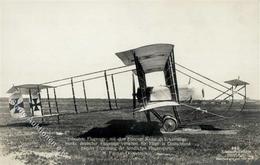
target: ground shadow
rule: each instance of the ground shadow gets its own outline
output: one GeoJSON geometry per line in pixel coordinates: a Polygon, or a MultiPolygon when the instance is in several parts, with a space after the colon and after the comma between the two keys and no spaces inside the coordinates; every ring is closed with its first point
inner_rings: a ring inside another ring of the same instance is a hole
{"type": "Polygon", "coordinates": [[[214,125],[210,125],[200,124],[198,125],[183,125],[179,126],[178,130],[179,129],[183,129],[187,128],[194,129],[204,130],[213,131],[220,131],[225,129],[215,127],[214,125]]]}
{"type": "MultiPolygon", "coordinates": [[[[11,123],[13,124],[1,125],[0,124],[0,128],[4,128],[7,127],[5,128],[12,127],[33,127],[33,125],[29,123],[11,123]]],[[[40,128],[41,127],[43,126],[47,126],[50,124],[46,123],[39,123],[40,128]]]]}
{"type": "Polygon", "coordinates": [[[202,129],[200,130],[206,130],[215,131],[219,131],[224,129],[214,127],[213,125],[200,125],[198,126],[202,129]]]}
{"type": "Polygon", "coordinates": [[[127,136],[128,135],[136,135],[155,136],[159,136],[163,134],[160,131],[160,126],[158,122],[153,122],[149,123],[145,122],[137,122],[134,120],[112,120],[108,122],[106,127],[96,128],[94,128],[76,137],[77,138],[84,138],[86,139],[90,137],[93,138],[123,138],[127,136]]]}

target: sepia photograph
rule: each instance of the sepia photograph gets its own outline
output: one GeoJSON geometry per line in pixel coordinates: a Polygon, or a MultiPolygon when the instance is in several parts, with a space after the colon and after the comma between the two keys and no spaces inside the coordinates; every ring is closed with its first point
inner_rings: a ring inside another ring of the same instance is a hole
{"type": "Polygon", "coordinates": [[[255,0],[0,0],[0,155],[0,165],[91,165],[107,164],[118,165],[125,164],[158,165],[207,164],[220,165],[224,164],[255,165],[260,164],[260,0],[255,0]]]}

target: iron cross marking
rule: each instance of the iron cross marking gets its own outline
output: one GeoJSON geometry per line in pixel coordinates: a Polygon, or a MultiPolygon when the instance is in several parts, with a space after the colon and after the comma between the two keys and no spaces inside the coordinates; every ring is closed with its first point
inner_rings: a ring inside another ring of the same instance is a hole
{"type": "Polygon", "coordinates": [[[19,98],[17,98],[13,100],[11,101],[13,102],[9,103],[9,107],[11,111],[14,107],[15,110],[14,113],[19,113],[19,109],[22,108],[24,108],[23,102],[22,102],[18,104],[17,105],[19,98]]]}
{"type": "Polygon", "coordinates": [[[42,105],[39,103],[41,102],[37,103],[38,99],[39,98],[34,98],[36,99],[32,99],[32,103],[30,103],[30,108],[31,106],[32,110],[37,111],[41,110],[37,107],[42,105]]]}

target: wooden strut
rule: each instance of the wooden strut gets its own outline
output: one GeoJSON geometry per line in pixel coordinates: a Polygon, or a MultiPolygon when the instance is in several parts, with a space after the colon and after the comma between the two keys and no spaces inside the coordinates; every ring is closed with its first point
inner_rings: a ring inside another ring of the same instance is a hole
{"type": "MultiPolygon", "coordinates": [[[[173,47],[170,55],[169,60],[169,61],[171,73],[173,84],[174,88],[175,102],[176,100],[179,104],[179,95],[177,82],[176,73],[175,62],[174,58],[174,54],[173,47]]],[[[181,123],[180,117],[177,110],[177,107],[173,106],[173,112],[178,122],[181,123]]]]}
{"type": "Polygon", "coordinates": [[[77,108],[75,94],[73,82],[73,78],[71,78],[71,84],[72,90],[73,100],[75,112],[78,113],[77,108]]]}
{"type": "Polygon", "coordinates": [[[29,87],[29,95],[30,101],[30,105],[29,105],[32,112],[32,116],[34,116],[34,112],[32,106],[31,107],[32,103],[32,98],[31,93],[31,89],[29,87]]]}
{"type": "Polygon", "coordinates": [[[59,112],[58,104],[57,100],[56,91],[54,87],[53,89],[54,97],[56,109],[56,111],[58,115],[57,114],[58,124],[60,123],[59,112]]]}
{"type": "Polygon", "coordinates": [[[132,88],[133,92],[132,90],[133,94],[132,92],[133,102],[133,109],[132,107],[133,113],[133,118],[135,118],[135,114],[134,111],[136,107],[136,92],[135,87],[136,89],[135,84],[135,80],[134,73],[132,73],[132,86],[133,90],[132,88]]]}
{"type": "MultiPolygon", "coordinates": [[[[224,99],[222,100],[225,100],[231,97],[231,104],[227,110],[223,113],[222,114],[222,115],[214,114],[216,113],[211,113],[212,115],[220,117],[226,119],[233,118],[239,115],[240,114],[235,115],[227,116],[224,115],[226,113],[231,109],[234,99],[234,94],[237,93],[237,95],[239,91],[243,89],[244,89],[244,94],[243,96],[244,102],[241,108],[240,107],[240,112],[241,112],[245,109],[246,101],[246,85],[244,85],[235,92],[234,89],[234,87],[233,84],[229,90],[231,90],[232,94],[228,96],[224,99]]],[[[206,122],[220,121],[220,120],[210,120],[206,122]]],[[[196,123],[191,123],[194,124],[199,124],[198,122],[196,123]]],[[[208,111],[207,113],[209,113],[208,111]]],[[[222,120],[224,119],[220,119],[222,120]]]]}
{"type": "MultiPolygon", "coordinates": [[[[72,82],[75,83],[73,84],[80,83],[83,81],[88,81],[97,79],[105,77],[102,75],[101,76],[97,76],[81,80],[76,81],[72,82]]],[[[114,75],[120,74],[128,72],[133,71],[133,69],[129,69],[129,70],[122,71],[114,73],[113,74],[114,75]]],[[[70,83],[66,83],[55,86],[56,87],[60,87],[72,84],[69,82],[70,83]]],[[[112,73],[108,74],[106,75],[108,76],[112,75],[112,73]]]]}
{"type": "Polygon", "coordinates": [[[114,78],[113,73],[111,76],[112,82],[113,91],[115,104],[117,109],[118,109],[118,106],[116,92],[114,78]]]}
{"type": "MultiPolygon", "coordinates": [[[[243,86],[236,91],[238,92],[243,89],[246,87],[244,86],[243,86]]],[[[232,96],[233,95],[231,95],[226,97],[222,100],[227,100],[228,98],[232,96]]],[[[245,95],[242,96],[245,97],[245,95]]],[[[231,88],[230,91],[232,88],[231,86],[231,88]]],[[[238,94],[239,94],[240,93],[238,93],[238,94]]]]}
{"type": "Polygon", "coordinates": [[[112,110],[111,101],[110,96],[108,83],[107,78],[107,74],[105,70],[104,72],[105,82],[106,86],[107,94],[109,105],[110,110],[112,110]]]}
{"type": "MultiPolygon", "coordinates": [[[[232,87],[228,89],[217,96],[213,99],[212,100],[211,102],[215,100],[225,94],[231,90],[232,90],[232,87]]],[[[229,96],[228,95],[228,97],[229,97],[229,96]]]]}
{"type": "Polygon", "coordinates": [[[84,96],[85,104],[87,112],[89,112],[88,104],[86,94],[85,83],[86,82],[82,81],[83,87],[84,96]]]}
{"type": "Polygon", "coordinates": [[[215,87],[204,82],[200,80],[195,78],[195,77],[189,75],[177,69],[175,70],[182,74],[192,79],[205,85],[220,92],[223,93],[224,93],[230,97],[233,96],[229,94],[224,92],[224,91],[221,90],[215,87]]]}
{"type": "Polygon", "coordinates": [[[246,85],[244,85],[244,93],[245,91],[244,98],[246,102],[246,96],[247,98],[246,94],[247,92],[246,85]]]}
{"type": "Polygon", "coordinates": [[[162,123],[163,123],[163,117],[161,117],[161,116],[158,112],[153,109],[149,110],[154,114],[155,118],[156,116],[158,120],[162,123]]]}
{"type": "Polygon", "coordinates": [[[244,103],[241,109],[241,111],[243,111],[246,105],[247,101],[247,93],[246,95],[247,91],[246,85],[245,85],[241,87],[237,92],[242,89],[244,89],[244,103]]]}
{"type": "Polygon", "coordinates": [[[178,95],[177,97],[177,92],[178,88],[177,90],[175,83],[176,84],[174,77],[175,76],[176,76],[174,73],[173,65],[174,65],[171,58],[169,58],[169,62],[170,66],[169,64],[171,74],[170,74],[174,91],[170,91],[172,92],[172,96],[174,99],[174,101],[179,102],[178,95]]]}
{"type": "MultiPolygon", "coordinates": [[[[204,125],[206,122],[212,122],[221,121],[221,120],[233,118],[239,115],[240,114],[229,116],[220,115],[213,113],[212,113],[206,112],[215,116],[221,117],[221,119],[213,120],[203,121],[204,125]]],[[[241,108],[239,112],[242,112],[244,110],[246,103],[246,85],[242,86],[239,90],[238,88],[237,92],[243,89],[244,89],[244,93],[245,91],[243,98],[244,98],[244,102],[242,107],[241,108]]],[[[189,125],[200,124],[202,123],[200,122],[197,122],[193,123],[189,124],[189,125]]],[[[234,90],[232,89],[233,87],[233,85],[230,89],[230,90],[234,90]]],[[[227,98],[231,97],[233,96],[229,96],[227,98]]],[[[231,92],[234,94],[234,91],[231,92]]],[[[233,100],[232,98],[232,102],[233,104],[233,100]]]]}
{"type": "Polygon", "coordinates": [[[136,67],[137,76],[138,76],[139,87],[141,91],[140,94],[141,92],[142,106],[145,107],[147,103],[146,92],[146,81],[145,74],[141,65],[137,56],[136,56],[134,51],[133,50],[134,59],[136,67]]]}
{"type": "MultiPolygon", "coordinates": [[[[203,78],[216,84],[222,87],[227,89],[228,92],[230,90],[228,90],[229,88],[211,79],[196,72],[186,67],[184,67],[184,66],[177,63],[174,63],[179,66],[180,66],[180,67],[185,69],[203,78]]],[[[176,69],[176,71],[177,71],[193,79],[194,80],[195,80],[214,89],[219,91],[220,92],[224,92],[222,93],[226,94],[225,92],[208,84],[202,81],[200,81],[200,80],[193,77],[183,72],[180,72],[182,71],[176,69]]],[[[238,94],[243,97],[244,96],[240,93],[236,93],[238,94]]],[[[231,96],[230,94],[229,97],[226,98],[232,97],[231,96]]]]}
{"type": "Polygon", "coordinates": [[[95,74],[100,73],[102,73],[104,71],[110,71],[114,70],[129,67],[127,66],[119,66],[121,67],[116,67],[104,70],[101,70],[94,72],[84,74],[78,75],[71,77],[64,78],[51,81],[42,83],[43,84],[48,84],[62,81],[71,79],[72,78],[77,78],[81,77],[95,74]]]}
{"type": "Polygon", "coordinates": [[[47,100],[50,114],[52,114],[51,106],[50,101],[49,92],[48,88],[46,88],[47,96],[47,100]]]}
{"type": "MultiPolygon", "coordinates": [[[[148,102],[146,95],[147,84],[146,83],[145,73],[140,62],[138,58],[135,54],[135,51],[133,51],[133,54],[136,67],[136,71],[138,76],[139,87],[141,91],[141,95],[142,103],[143,103],[142,105],[144,108],[147,104],[147,100],[148,102]]],[[[150,111],[146,111],[143,113],[145,113],[148,123],[151,123],[150,111]]]]}
{"type": "MultiPolygon", "coordinates": [[[[41,108],[41,112],[42,116],[44,116],[42,105],[41,101],[41,97],[40,90],[39,86],[37,87],[38,95],[39,103],[41,108]]],[[[43,117],[41,119],[43,124],[44,121],[44,118],[43,117]]]]}
{"type": "Polygon", "coordinates": [[[172,74],[173,78],[172,76],[174,83],[175,92],[176,98],[177,100],[175,101],[179,102],[179,97],[178,84],[176,76],[176,69],[175,64],[174,53],[173,48],[172,48],[170,56],[170,60],[169,60],[172,71],[172,74]]]}

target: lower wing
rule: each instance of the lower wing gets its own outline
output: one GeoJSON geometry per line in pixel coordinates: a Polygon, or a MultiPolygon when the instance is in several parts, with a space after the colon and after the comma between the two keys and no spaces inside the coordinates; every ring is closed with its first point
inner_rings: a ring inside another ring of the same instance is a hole
{"type": "Polygon", "coordinates": [[[181,105],[176,102],[172,101],[163,101],[161,102],[149,102],[146,106],[139,108],[135,109],[134,113],[135,112],[141,112],[150,110],[156,108],[170,106],[177,106],[181,105]]]}

